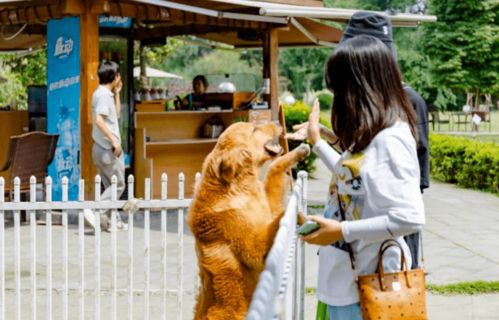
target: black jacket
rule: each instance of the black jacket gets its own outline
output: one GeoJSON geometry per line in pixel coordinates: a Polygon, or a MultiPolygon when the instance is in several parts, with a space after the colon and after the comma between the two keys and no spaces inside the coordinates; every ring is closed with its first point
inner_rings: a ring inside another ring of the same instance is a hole
{"type": "Polygon", "coordinates": [[[417,150],[418,160],[420,168],[420,187],[422,193],[424,189],[429,187],[429,135],[428,112],[428,108],[423,98],[412,88],[408,85],[404,83],[404,88],[414,108],[417,119],[417,134],[418,132],[417,150]]]}

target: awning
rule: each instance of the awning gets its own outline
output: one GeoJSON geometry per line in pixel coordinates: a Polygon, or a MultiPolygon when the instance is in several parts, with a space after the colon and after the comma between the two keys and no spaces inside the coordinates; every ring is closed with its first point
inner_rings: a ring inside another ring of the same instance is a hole
{"type": "MultiPolygon", "coordinates": [[[[320,7],[302,6],[272,3],[260,1],[244,0],[210,0],[213,2],[229,4],[235,5],[243,7],[256,8],[261,16],[270,17],[295,17],[320,19],[341,22],[347,22],[353,14],[360,10],[356,9],[347,9],[320,7]]],[[[401,13],[390,15],[383,12],[377,12],[377,13],[388,16],[391,20],[394,26],[415,26],[423,22],[434,22],[438,19],[436,16],[401,13]]]]}
{"type": "MultiPolygon", "coordinates": [[[[332,46],[341,39],[342,31],[322,23],[317,20],[326,20],[344,23],[348,21],[354,13],[360,10],[291,5],[251,0],[207,0],[193,1],[179,0],[175,1],[159,0],[128,0],[134,2],[152,5],[220,19],[226,19],[263,22],[283,26],[279,31],[279,46],[302,46],[319,45],[332,46]]],[[[225,43],[238,47],[256,47],[261,45],[261,41],[257,37],[239,30],[217,30],[195,35],[198,37],[213,41],[225,43]]],[[[436,21],[436,16],[432,16],[400,13],[402,14],[389,15],[383,12],[377,12],[390,18],[394,26],[416,26],[422,22],[431,22],[436,21]]]]}
{"type": "MultiPolygon", "coordinates": [[[[289,27],[278,30],[279,47],[302,46],[318,45],[325,46],[333,46],[340,41],[343,33],[340,29],[335,28],[307,18],[290,19],[289,27]]],[[[243,47],[248,48],[255,47],[259,47],[263,44],[260,39],[249,39],[240,33],[236,32],[215,32],[202,35],[197,35],[197,37],[206,39],[212,41],[229,44],[235,47],[243,47]]]]}
{"type": "Polygon", "coordinates": [[[10,40],[7,40],[0,38],[0,51],[19,51],[32,49],[40,47],[44,45],[46,40],[44,35],[36,35],[20,34],[10,40]]]}
{"type": "MultiPolygon", "coordinates": [[[[175,36],[192,34],[197,37],[228,44],[237,47],[261,47],[261,32],[269,26],[278,27],[279,46],[332,46],[341,40],[342,31],[319,21],[323,20],[345,22],[358,10],[293,5],[261,1],[243,0],[131,0],[119,1],[125,5],[134,4],[138,7],[159,8],[168,9],[174,19],[166,20],[150,18],[141,22],[141,28],[138,32],[144,31],[145,36],[139,39],[163,39],[168,36],[175,36]]],[[[20,50],[37,47],[44,43],[44,33],[25,31],[11,40],[0,39],[0,50],[20,50]]],[[[408,14],[387,15],[395,26],[414,26],[422,22],[429,22],[436,21],[436,16],[408,14]]],[[[9,6],[2,4],[0,8],[9,8],[7,13],[17,12],[17,7],[14,0],[9,6]]],[[[47,6],[42,6],[41,12],[51,12],[47,6]]],[[[13,15],[22,21],[23,15],[13,15]]],[[[378,13],[386,15],[384,11],[378,13]]]]}
{"type": "MultiPolygon", "coordinates": [[[[172,73],[166,72],[162,70],[156,69],[150,67],[146,67],[146,77],[161,78],[167,78],[182,79],[184,78],[180,76],[172,73]]],[[[135,67],[133,70],[133,75],[136,79],[140,76],[140,67],[135,67]]]]}

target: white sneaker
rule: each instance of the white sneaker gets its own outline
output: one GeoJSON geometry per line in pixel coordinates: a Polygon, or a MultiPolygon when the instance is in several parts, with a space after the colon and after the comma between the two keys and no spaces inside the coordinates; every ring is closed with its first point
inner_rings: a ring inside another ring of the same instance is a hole
{"type": "Polygon", "coordinates": [[[120,231],[127,231],[128,229],[128,224],[123,222],[123,220],[122,222],[121,220],[117,222],[117,230],[120,231]]]}
{"type": "MultiPolygon", "coordinates": [[[[116,230],[119,231],[127,231],[128,229],[128,224],[120,220],[121,221],[117,221],[116,226],[116,230]]],[[[107,232],[112,232],[112,230],[111,223],[107,229],[107,232]]]]}
{"type": "Polygon", "coordinates": [[[95,230],[95,214],[91,211],[93,210],[88,209],[84,209],[83,211],[84,217],[85,220],[90,227],[95,230]]]}

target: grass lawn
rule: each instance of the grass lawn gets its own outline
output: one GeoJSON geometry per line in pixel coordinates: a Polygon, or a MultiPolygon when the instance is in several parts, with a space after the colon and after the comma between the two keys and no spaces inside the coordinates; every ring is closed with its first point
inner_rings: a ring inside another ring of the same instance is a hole
{"type": "MultiPolygon", "coordinates": [[[[489,135],[488,127],[488,123],[481,124],[479,130],[480,134],[473,138],[470,131],[471,125],[468,126],[468,131],[464,131],[463,125],[461,125],[460,130],[463,134],[456,133],[456,126],[453,127],[453,134],[451,135],[465,137],[476,140],[483,141],[490,141],[499,144],[499,111],[491,111],[491,132],[489,135]]],[[[441,124],[440,131],[435,131],[436,133],[440,133],[445,134],[449,133],[450,128],[449,124],[441,124]]],[[[330,111],[326,111],[321,113],[323,113],[327,119],[330,119],[330,111]]],[[[448,113],[443,112],[445,116],[448,116],[448,113]]],[[[436,129],[438,125],[436,123],[435,127],[436,129]]],[[[430,123],[430,131],[431,129],[431,125],[430,123]]]]}
{"type": "MultiPolygon", "coordinates": [[[[435,294],[442,295],[473,295],[495,293],[499,292],[499,281],[474,281],[472,282],[463,282],[452,284],[444,285],[440,285],[426,284],[426,289],[435,294]]],[[[314,295],[316,291],[316,287],[307,287],[304,292],[308,295],[314,295]]]]}
{"type": "Polygon", "coordinates": [[[490,126],[490,130],[491,134],[489,134],[489,129],[488,124],[485,123],[480,125],[480,133],[484,133],[473,137],[468,134],[461,135],[457,134],[456,135],[479,141],[491,141],[499,144],[499,111],[493,111],[490,113],[491,121],[490,126]]]}
{"type": "Polygon", "coordinates": [[[499,281],[476,281],[474,282],[463,282],[454,284],[444,285],[434,285],[428,284],[426,285],[427,289],[433,293],[438,294],[442,294],[446,295],[453,294],[459,294],[472,295],[490,293],[495,293],[499,292],[499,281]]]}

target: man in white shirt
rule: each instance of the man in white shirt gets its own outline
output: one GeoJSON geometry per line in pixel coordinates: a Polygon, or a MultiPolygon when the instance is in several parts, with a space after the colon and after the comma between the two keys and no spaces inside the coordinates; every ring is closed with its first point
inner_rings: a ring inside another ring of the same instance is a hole
{"type": "MultiPolygon", "coordinates": [[[[113,175],[117,177],[117,199],[119,199],[125,188],[125,177],[124,158],[121,145],[121,137],[119,127],[119,118],[121,113],[120,92],[122,88],[122,83],[118,64],[111,61],[107,61],[100,64],[98,72],[100,86],[94,92],[92,98],[92,105],[93,125],[92,138],[94,142],[93,149],[93,161],[98,170],[105,188],[100,199],[104,201],[112,199],[111,180],[113,175]]],[[[83,212],[86,220],[91,226],[95,228],[95,216],[91,210],[87,209],[83,212]]],[[[118,214],[118,229],[122,229],[126,228],[118,214]]],[[[108,223],[103,223],[103,229],[108,229],[108,223]]],[[[107,214],[109,217],[110,213],[108,210],[107,214]]]]}

